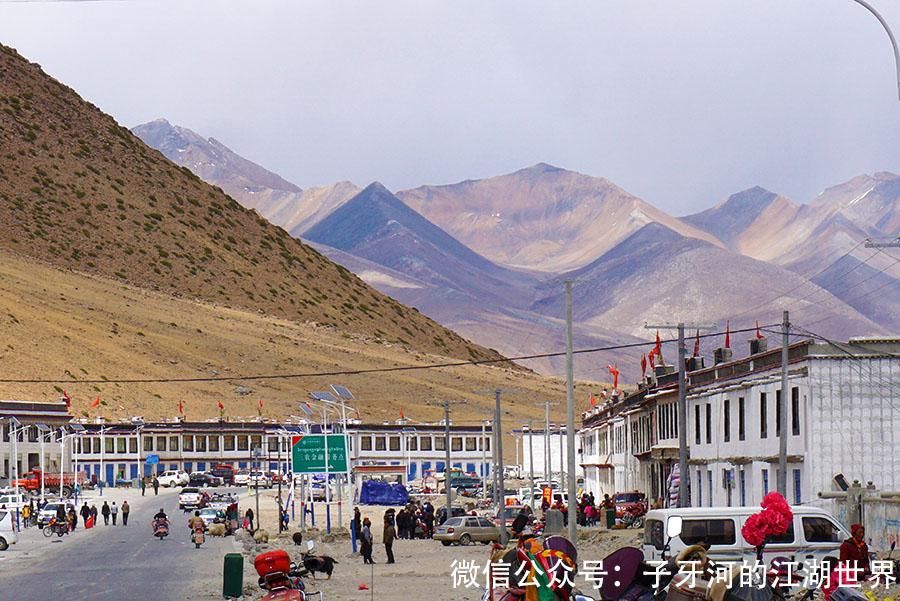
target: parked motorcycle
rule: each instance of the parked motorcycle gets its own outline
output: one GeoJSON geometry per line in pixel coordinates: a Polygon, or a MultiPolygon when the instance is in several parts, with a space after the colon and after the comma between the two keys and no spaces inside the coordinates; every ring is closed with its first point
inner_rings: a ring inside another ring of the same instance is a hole
{"type": "Polygon", "coordinates": [[[307,592],[302,577],[308,575],[308,570],[290,561],[288,554],[282,550],[277,550],[258,555],[253,562],[259,575],[259,586],[264,590],[268,591],[261,601],[306,601],[315,596],[322,600],[322,592],[307,592]]]}
{"type": "Polygon", "coordinates": [[[51,518],[47,525],[43,528],[42,532],[45,537],[50,537],[56,534],[59,538],[69,533],[68,524],[55,518],[51,518]]]}

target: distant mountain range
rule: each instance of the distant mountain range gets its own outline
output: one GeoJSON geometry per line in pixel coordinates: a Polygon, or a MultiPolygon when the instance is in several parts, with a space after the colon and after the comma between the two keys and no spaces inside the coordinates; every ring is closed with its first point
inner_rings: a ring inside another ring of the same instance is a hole
{"type": "MultiPolygon", "coordinates": [[[[748,189],[701,213],[677,218],[605,180],[541,164],[506,175],[450,185],[419,187],[394,194],[376,182],[362,190],[347,182],[305,192],[215,142],[161,120],[135,128],[134,132],[174,161],[185,166],[362,277],[368,283],[477,342],[513,357],[563,348],[563,280],[573,279],[577,345],[587,347],[642,340],[653,336],[643,328],[646,322],[697,321],[722,325],[731,319],[733,328],[780,321],[781,310],[791,309],[793,322],[830,336],[900,333],[900,254],[864,247],[866,237],[896,237],[900,226],[900,177],[887,173],[862,176],[828,189],[810,204],[799,204],[760,187],[748,189]]],[[[602,353],[578,364],[580,377],[604,378],[606,362],[616,361],[627,375],[634,376],[640,351],[602,353]]],[[[560,373],[560,358],[545,358],[525,363],[542,371],[560,373]]]]}

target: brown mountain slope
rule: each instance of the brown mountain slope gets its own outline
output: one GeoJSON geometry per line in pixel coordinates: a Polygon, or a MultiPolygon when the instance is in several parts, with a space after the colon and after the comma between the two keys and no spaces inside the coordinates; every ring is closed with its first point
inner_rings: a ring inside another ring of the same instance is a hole
{"type": "MultiPolygon", "coordinates": [[[[466,398],[470,404],[454,407],[454,422],[483,419],[486,410],[493,406],[492,389],[504,387],[509,419],[542,418],[543,412],[531,400],[564,397],[564,382],[515,369],[490,366],[470,366],[385,373],[255,381],[230,380],[210,383],[124,384],[79,382],[87,379],[235,377],[242,375],[353,370],[443,363],[446,359],[322,327],[165,295],[103,277],[65,271],[0,251],[0,326],[5,334],[0,353],[0,379],[61,379],[61,384],[0,384],[0,398],[55,399],[64,389],[73,397],[73,412],[79,416],[170,418],[177,414],[178,401],[183,399],[188,419],[210,418],[217,414],[216,401],[222,400],[228,417],[256,417],[258,399],[264,399],[263,417],[282,417],[298,413],[297,401],[333,382],[346,385],[355,393],[363,419],[377,421],[397,418],[400,408],[413,420],[439,420],[441,408],[424,406],[425,399],[466,398]],[[102,407],[93,411],[89,402],[100,394],[102,407]]],[[[587,398],[587,388],[578,387],[579,399],[587,398]]]]}
{"type": "Polygon", "coordinates": [[[10,49],[0,45],[0,248],[42,259],[58,266],[111,276],[168,293],[261,311],[277,317],[320,323],[454,357],[497,357],[496,353],[473,344],[418,313],[375,291],[348,271],[331,262],[191,173],[172,164],[106,115],[10,49]]]}
{"type": "Polygon", "coordinates": [[[602,178],[592,177],[542,163],[510,174],[450,185],[426,186],[397,193],[398,197],[415,210],[481,255],[500,265],[557,273],[586,265],[647,224],[657,222],[686,236],[702,239],[717,245],[722,245],[714,236],[680,221],[602,178]]]}

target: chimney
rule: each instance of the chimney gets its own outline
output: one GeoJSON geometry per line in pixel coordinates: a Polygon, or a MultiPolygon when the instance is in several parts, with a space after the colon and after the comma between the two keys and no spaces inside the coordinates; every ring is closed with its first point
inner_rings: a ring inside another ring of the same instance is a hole
{"type": "Polygon", "coordinates": [[[705,366],[704,358],[699,356],[693,357],[686,358],[686,371],[696,371],[704,368],[705,366]]]}
{"type": "Polygon", "coordinates": [[[750,354],[753,355],[761,353],[767,351],[767,340],[764,336],[759,338],[753,338],[749,340],[750,346],[750,354]]]}
{"type": "Polygon", "coordinates": [[[733,353],[732,349],[728,348],[717,348],[714,352],[714,365],[731,361],[733,357],[733,353]]]}
{"type": "Polygon", "coordinates": [[[670,374],[675,372],[675,366],[671,365],[658,365],[654,367],[656,377],[660,377],[664,375],[670,374]]]}

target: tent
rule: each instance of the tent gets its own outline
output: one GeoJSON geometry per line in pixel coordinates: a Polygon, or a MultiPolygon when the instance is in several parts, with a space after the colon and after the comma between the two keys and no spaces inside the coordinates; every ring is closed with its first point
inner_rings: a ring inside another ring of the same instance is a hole
{"type": "Polygon", "coordinates": [[[404,505],[408,503],[409,499],[409,494],[405,486],[398,483],[391,483],[381,480],[375,479],[371,479],[363,482],[361,491],[359,497],[360,504],[379,505],[404,505]]]}

